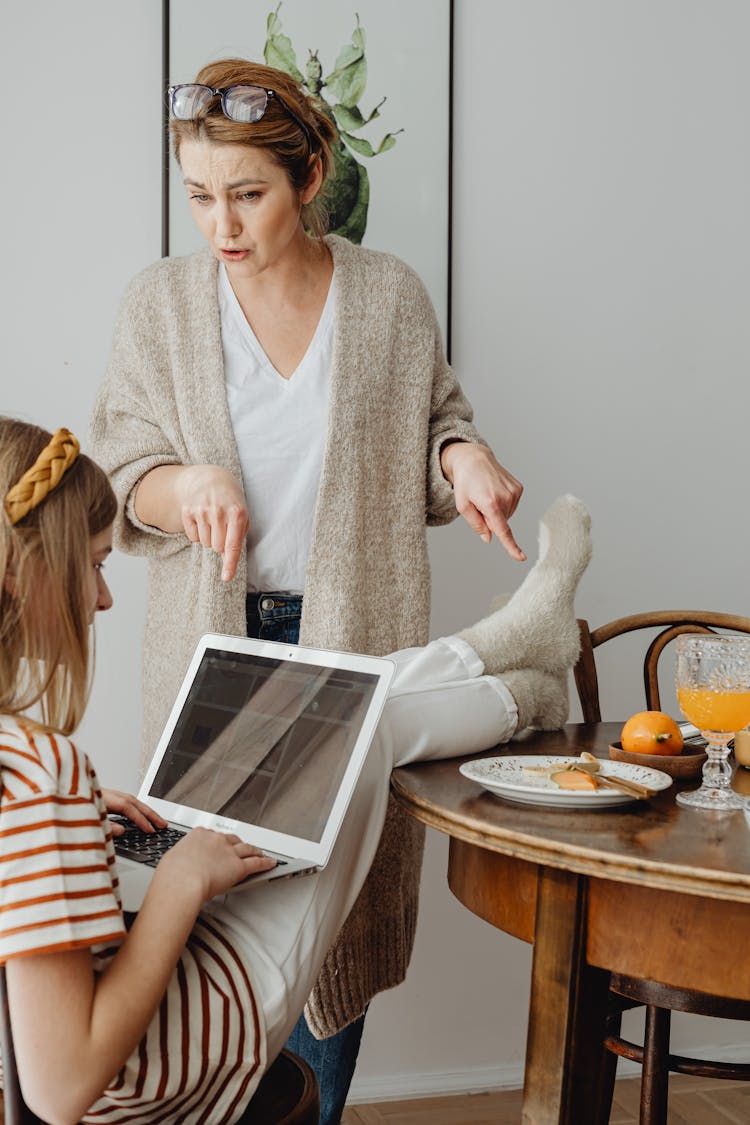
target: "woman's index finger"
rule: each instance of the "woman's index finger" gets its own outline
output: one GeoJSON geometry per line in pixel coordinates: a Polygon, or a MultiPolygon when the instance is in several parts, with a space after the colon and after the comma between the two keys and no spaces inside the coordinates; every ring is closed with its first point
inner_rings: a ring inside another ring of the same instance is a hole
{"type": "Polygon", "coordinates": [[[249,522],[246,516],[235,513],[229,518],[222,557],[222,572],[221,577],[223,581],[229,581],[234,577],[242,551],[249,522]]]}

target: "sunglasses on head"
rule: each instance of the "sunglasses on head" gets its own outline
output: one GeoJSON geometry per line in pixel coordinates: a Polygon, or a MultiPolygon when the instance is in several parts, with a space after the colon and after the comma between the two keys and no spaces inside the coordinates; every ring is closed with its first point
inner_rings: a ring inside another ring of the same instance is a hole
{"type": "Polygon", "coordinates": [[[282,108],[304,133],[309,146],[312,147],[309,129],[274,90],[251,85],[240,85],[227,88],[213,88],[203,84],[191,83],[173,86],[168,89],[170,116],[176,120],[189,121],[204,116],[215,98],[220,97],[222,111],[228,119],[241,123],[254,123],[262,120],[271,99],[275,99],[282,108]]]}

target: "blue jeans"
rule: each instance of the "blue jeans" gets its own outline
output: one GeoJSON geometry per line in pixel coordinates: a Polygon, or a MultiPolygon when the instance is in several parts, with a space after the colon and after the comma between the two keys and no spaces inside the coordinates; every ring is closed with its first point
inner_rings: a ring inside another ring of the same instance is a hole
{"type": "MultiPolygon", "coordinates": [[[[311,1033],[302,1014],[286,1043],[287,1047],[305,1059],[315,1072],[319,1083],[321,1107],[320,1125],[339,1125],[344,1106],[355,1068],[364,1026],[364,1015],[329,1039],[317,1040],[311,1033]]],[[[298,644],[302,603],[302,597],[281,592],[249,593],[246,600],[247,634],[258,639],[298,644]]]]}
{"type": "Polygon", "coordinates": [[[246,599],[246,613],[247,635],[263,640],[277,641],[283,643],[298,644],[302,606],[302,597],[284,592],[271,592],[267,593],[248,593],[246,599]]]}
{"type": "Polygon", "coordinates": [[[320,1125],[339,1125],[355,1068],[364,1026],[365,1014],[328,1039],[317,1040],[310,1031],[302,1014],[286,1043],[287,1048],[304,1058],[312,1068],[317,1076],[320,1089],[320,1125]]]}

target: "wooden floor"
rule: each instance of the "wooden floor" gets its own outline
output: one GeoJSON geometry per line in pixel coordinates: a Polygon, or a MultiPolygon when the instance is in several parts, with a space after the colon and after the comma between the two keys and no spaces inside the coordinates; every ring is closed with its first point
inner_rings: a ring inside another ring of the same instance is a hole
{"type": "MultiPolygon", "coordinates": [[[[521,1091],[505,1091],[485,1094],[350,1106],[344,1112],[342,1125],[519,1125],[521,1116],[521,1091]]],[[[670,1076],[669,1125],[747,1125],[750,1121],[750,1082],[715,1081],[675,1075],[670,1076]]],[[[617,1081],[610,1125],[638,1125],[639,1078],[617,1081]]]]}

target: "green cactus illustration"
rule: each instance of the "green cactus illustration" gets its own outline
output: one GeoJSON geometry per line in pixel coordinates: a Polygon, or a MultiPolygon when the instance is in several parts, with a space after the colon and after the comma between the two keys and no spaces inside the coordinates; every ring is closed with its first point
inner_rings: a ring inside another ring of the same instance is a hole
{"type": "Polygon", "coordinates": [[[366,37],[355,12],[356,24],[349,43],[340,50],[331,73],[324,78],[318,50],[309,50],[304,76],[300,71],[291,39],[283,32],[279,12],[281,5],[280,1],[275,10],[268,14],[264,57],[267,64],[285,71],[317,98],[336,129],[337,138],[333,145],[334,168],[326,192],[330,229],[356,243],[361,243],[366,228],[370,194],[370,184],[367,169],[356,156],[371,158],[394,147],[399,130],[386,134],[375,149],[367,138],[355,135],[379,116],[385,97],[365,117],[358,105],[367,84],[366,37]]]}

